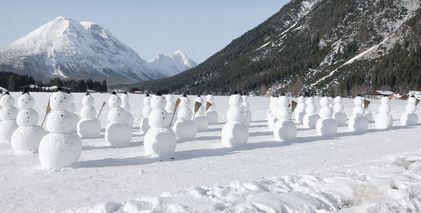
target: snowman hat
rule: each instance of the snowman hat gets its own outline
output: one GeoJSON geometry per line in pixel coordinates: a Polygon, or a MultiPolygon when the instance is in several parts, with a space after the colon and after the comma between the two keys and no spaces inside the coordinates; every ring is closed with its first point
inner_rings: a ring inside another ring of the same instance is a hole
{"type": "Polygon", "coordinates": [[[110,94],[114,95],[117,95],[115,91],[114,91],[110,94]]]}
{"type": "Polygon", "coordinates": [[[22,95],[27,94],[29,95],[29,92],[26,90],[25,89],[22,93],[22,95]]]}
{"type": "Polygon", "coordinates": [[[9,95],[11,94],[7,91],[3,94],[5,95],[9,95]]]}
{"type": "Polygon", "coordinates": [[[128,94],[125,90],[124,93],[124,94],[128,94]]]}
{"type": "Polygon", "coordinates": [[[60,91],[61,93],[62,89],[63,88],[59,87],[56,89],[56,92],[59,92],[60,91]]]}
{"type": "Polygon", "coordinates": [[[234,91],[233,94],[235,95],[239,94],[238,91],[234,91]]]}
{"type": "Polygon", "coordinates": [[[285,96],[285,93],[283,92],[282,91],[281,96],[285,96]]]}
{"type": "Polygon", "coordinates": [[[148,93],[147,92],[146,97],[150,97],[150,94],[148,93]]]}
{"type": "Polygon", "coordinates": [[[182,97],[186,97],[188,96],[184,93],[183,92],[182,97]]]}
{"type": "Polygon", "coordinates": [[[202,97],[199,95],[197,95],[197,97],[202,97]]]}
{"type": "Polygon", "coordinates": [[[67,94],[71,94],[70,89],[69,91],[68,89],[67,94]]]}
{"type": "Polygon", "coordinates": [[[154,95],[158,96],[162,96],[162,93],[160,92],[158,92],[154,95]]]}
{"type": "Polygon", "coordinates": [[[86,96],[91,95],[88,91],[85,95],[86,96]]]}
{"type": "Polygon", "coordinates": [[[212,95],[213,94],[209,92],[208,95],[212,95]]]}

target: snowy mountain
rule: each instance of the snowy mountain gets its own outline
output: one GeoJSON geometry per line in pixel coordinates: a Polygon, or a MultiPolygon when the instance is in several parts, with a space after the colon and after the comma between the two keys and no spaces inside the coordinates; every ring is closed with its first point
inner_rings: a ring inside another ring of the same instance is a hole
{"type": "Polygon", "coordinates": [[[188,57],[185,53],[180,50],[176,51],[174,54],[170,56],[162,55],[164,54],[159,54],[157,58],[153,59],[149,64],[151,69],[161,73],[163,73],[169,76],[172,76],[181,72],[192,68],[196,66],[198,64],[188,57]]]}
{"type": "MultiPolygon", "coordinates": [[[[23,37],[12,43],[6,48],[0,50],[0,71],[31,75],[36,79],[43,80],[58,77],[69,79],[85,79],[90,78],[94,80],[107,80],[110,84],[125,83],[132,83],[141,81],[161,78],[169,75],[168,73],[175,73],[174,68],[168,71],[165,69],[152,69],[149,63],[141,58],[138,54],[129,47],[121,42],[106,29],[97,24],[89,22],[78,22],[74,20],[60,16],[23,37]]],[[[177,64],[177,72],[183,71],[183,67],[177,64]]],[[[153,67],[159,66],[157,62],[153,67]]]]}
{"type": "Polygon", "coordinates": [[[146,83],[142,84],[146,89],[177,91],[195,93],[218,92],[227,92],[235,90],[254,92],[264,94],[295,90],[297,94],[302,91],[308,93],[348,94],[352,91],[367,87],[378,88],[385,84],[396,90],[405,89],[418,89],[421,85],[421,75],[419,67],[419,57],[421,49],[421,13],[420,0],[292,0],[266,21],[233,41],[223,49],[198,66],[179,75],[150,84],[146,83]]]}

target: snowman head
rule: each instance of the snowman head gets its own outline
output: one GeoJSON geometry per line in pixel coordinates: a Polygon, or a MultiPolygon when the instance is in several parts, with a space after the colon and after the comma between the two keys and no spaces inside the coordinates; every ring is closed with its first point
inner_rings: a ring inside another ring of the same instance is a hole
{"type": "Polygon", "coordinates": [[[46,124],[46,128],[49,132],[54,133],[65,133],[73,131],[76,124],[76,120],[74,119],[73,114],[65,110],[61,110],[57,111],[52,111],[48,114],[46,124]]]}
{"type": "Polygon", "coordinates": [[[96,118],[97,114],[95,107],[91,106],[86,106],[82,107],[82,108],[80,112],[80,116],[85,119],[91,119],[96,118]]]}
{"type": "Polygon", "coordinates": [[[242,102],[242,98],[241,95],[235,92],[234,93],[234,94],[230,96],[229,101],[229,105],[232,106],[240,106],[242,102]]]}
{"type": "Polygon", "coordinates": [[[7,92],[1,97],[0,102],[0,106],[5,107],[9,106],[13,106],[13,105],[15,102],[14,98],[8,93],[10,92],[7,92]]]}
{"type": "Polygon", "coordinates": [[[82,99],[82,104],[85,106],[93,106],[95,102],[95,101],[93,97],[90,93],[87,93],[82,99]]]}
{"type": "Polygon", "coordinates": [[[248,96],[244,95],[242,97],[242,101],[244,102],[248,102],[248,96]]]}
{"type": "Polygon", "coordinates": [[[52,110],[68,110],[71,106],[71,100],[69,96],[65,93],[61,91],[56,91],[58,92],[53,93],[51,97],[50,98],[50,106],[52,110]]]}
{"type": "Polygon", "coordinates": [[[305,97],[301,96],[299,98],[298,96],[297,102],[300,103],[304,103],[304,98],[305,97]]]}
{"type": "Polygon", "coordinates": [[[72,93],[71,94],[69,90],[67,93],[69,98],[70,98],[70,102],[73,102],[74,101],[74,97],[72,93]]]}
{"type": "Polygon", "coordinates": [[[108,100],[108,105],[110,108],[114,107],[118,107],[120,106],[122,102],[120,97],[114,92],[112,92],[112,93],[108,100]]]}
{"type": "Polygon", "coordinates": [[[38,113],[34,110],[30,108],[27,108],[20,110],[18,114],[17,113],[16,121],[19,126],[29,126],[36,125],[38,121],[38,113]]]}
{"type": "Polygon", "coordinates": [[[189,107],[190,103],[191,103],[189,98],[184,94],[183,95],[180,99],[180,105],[178,106],[183,107],[189,107]]]}
{"type": "Polygon", "coordinates": [[[278,105],[281,107],[288,107],[289,103],[289,101],[287,97],[285,96],[280,96],[278,99],[278,105]]]}
{"type": "Polygon", "coordinates": [[[338,96],[334,98],[334,102],[337,104],[340,104],[342,102],[342,98],[339,96],[338,96]]]}
{"type": "Polygon", "coordinates": [[[313,98],[311,97],[307,97],[306,100],[306,104],[309,105],[313,105],[314,101],[313,103],[313,98]]]}
{"type": "Polygon", "coordinates": [[[362,97],[360,96],[356,96],[354,100],[354,105],[357,106],[361,106],[362,105],[364,101],[362,97]]]}
{"type": "Polygon", "coordinates": [[[161,109],[155,109],[151,111],[148,122],[151,128],[161,128],[168,127],[169,125],[170,120],[168,118],[168,114],[165,110],[161,109]]]}
{"type": "Polygon", "coordinates": [[[389,102],[389,98],[387,97],[382,97],[381,100],[381,104],[388,104],[389,102]]]}
{"type": "Polygon", "coordinates": [[[322,97],[320,100],[320,106],[323,107],[329,106],[329,99],[326,97],[322,97]]]}
{"type": "Polygon", "coordinates": [[[111,122],[121,122],[126,120],[127,115],[125,110],[119,106],[111,108],[111,109],[108,113],[108,120],[111,122]]]}
{"type": "Polygon", "coordinates": [[[149,94],[146,94],[146,95],[143,100],[144,107],[145,106],[149,106],[150,104],[150,100],[151,98],[149,94]]]}
{"type": "Polygon", "coordinates": [[[412,105],[415,104],[416,104],[417,99],[415,97],[411,97],[408,99],[408,103],[412,105]]]}
{"type": "Polygon", "coordinates": [[[125,93],[121,94],[121,96],[120,96],[122,101],[125,102],[129,102],[129,96],[127,92],[123,92],[125,93]]]}
{"type": "Polygon", "coordinates": [[[17,113],[18,113],[16,108],[12,106],[7,106],[3,107],[0,111],[0,120],[12,120],[16,119],[17,113]]]}
{"type": "Polygon", "coordinates": [[[203,101],[201,96],[200,95],[196,95],[198,96],[194,99],[194,103],[195,102],[203,103],[201,102],[203,101]]]}
{"type": "Polygon", "coordinates": [[[166,103],[166,99],[163,97],[161,93],[156,93],[158,94],[153,95],[150,101],[151,108],[154,109],[161,109],[165,108],[166,103]]]}
{"type": "Polygon", "coordinates": [[[17,105],[19,108],[20,109],[25,109],[32,108],[34,106],[35,102],[33,98],[28,92],[25,92],[18,98],[17,105]]]}

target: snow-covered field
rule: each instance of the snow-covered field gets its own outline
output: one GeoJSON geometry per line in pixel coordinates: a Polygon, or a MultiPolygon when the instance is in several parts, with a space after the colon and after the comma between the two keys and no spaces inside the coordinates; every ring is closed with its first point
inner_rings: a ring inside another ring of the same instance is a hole
{"type": "MultiPolygon", "coordinates": [[[[298,125],[297,139],[290,143],[275,142],[265,120],[269,99],[264,97],[254,97],[249,99],[253,118],[250,129],[249,144],[240,149],[224,149],[220,142],[220,132],[223,124],[210,125],[208,131],[199,133],[195,140],[178,143],[174,160],[162,162],[144,157],[143,140],[137,129],[133,129],[132,146],[124,148],[110,148],[103,138],[83,140],[83,151],[80,160],[74,167],[55,171],[45,171],[40,168],[37,154],[23,155],[14,155],[9,144],[0,144],[0,208],[2,212],[45,212],[52,211],[105,212],[135,212],[144,209],[155,210],[159,212],[213,212],[217,211],[236,212],[299,212],[330,211],[353,212],[369,211],[380,212],[421,212],[421,136],[421,126],[407,128],[399,126],[399,116],[406,106],[406,101],[391,101],[394,126],[391,130],[376,130],[373,123],[366,134],[358,135],[348,132],[347,127],[340,127],[337,137],[326,139],[316,136],[316,130],[308,130],[298,125]]],[[[43,116],[50,93],[31,93],[37,101],[35,109],[43,116]]],[[[140,119],[143,95],[131,95],[132,112],[136,119],[140,119]]],[[[228,104],[228,97],[215,97],[216,108],[223,123],[228,104]]],[[[109,94],[94,94],[97,109],[108,98],[109,94]]],[[[345,110],[349,117],[352,108],[352,100],[344,100],[345,110]]],[[[75,94],[75,102],[79,111],[83,94],[75,94]]],[[[374,112],[378,110],[379,100],[374,100],[369,108],[374,112]]],[[[105,127],[107,107],[103,111],[101,122],[105,127]]],[[[11,94],[17,99],[19,94],[11,94]]]]}

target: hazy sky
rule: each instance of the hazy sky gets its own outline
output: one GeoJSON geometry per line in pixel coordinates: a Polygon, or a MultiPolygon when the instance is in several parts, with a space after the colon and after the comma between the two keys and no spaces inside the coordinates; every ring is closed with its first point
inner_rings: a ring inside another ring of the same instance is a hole
{"type": "Polygon", "coordinates": [[[35,29],[59,16],[69,17],[79,21],[90,21],[95,22],[108,29],[121,41],[125,43],[138,52],[140,56],[147,60],[154,58],[159,53],[170,55],[176,50],[181,49],[197,62],[201,62],[227,45],[230,41],[256,26],[278,11],[288,0],[119,0],[26,0],[0,0],[0,48],[4,47],[35,29]]]}

